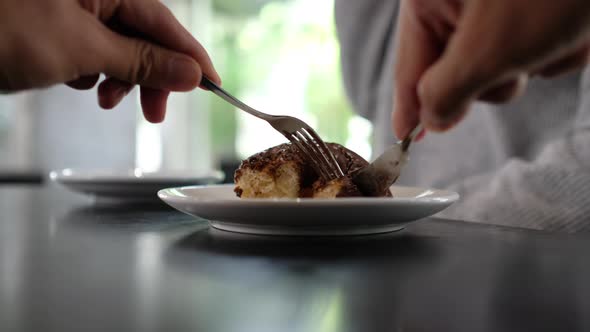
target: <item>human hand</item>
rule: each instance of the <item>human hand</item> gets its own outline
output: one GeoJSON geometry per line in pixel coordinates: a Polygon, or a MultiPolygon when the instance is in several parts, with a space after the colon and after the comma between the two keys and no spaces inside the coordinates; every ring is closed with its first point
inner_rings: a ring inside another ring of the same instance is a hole
{"type": "Polygon", "coordinates": [[[531,75],[553,76],[586,65],[589,59],[590,31],[590,1],[581,0],[403,0],[399,16],[397,34],[397,58],[395,68],[395,104],[393,118],[394,131],[398,137],[404,138],[419,121],[429,130],[438,131],[448,130],[459,122],[474,101],[505,102],[521,94],[526,87],[527,78],[531,75]]]}
{"type": "Polygon", "coordinates": [[[48,86],[58,83],[68,82],[69,86],[79,89],[90,89],[97,83],[100,72],[108,77],[99,84],[98,97],[100,106],[107,109],[115,107],[135,85],[140,85],[141,103],[146,119],[152,122],[161,122],[165,115],[167,97],[170,91],[189,91],[198,86],[203,73],[219,84],[220,80],[206,51],[158,0],[2,0],[0,6],[0,90],[11,91],[48,86]]]}

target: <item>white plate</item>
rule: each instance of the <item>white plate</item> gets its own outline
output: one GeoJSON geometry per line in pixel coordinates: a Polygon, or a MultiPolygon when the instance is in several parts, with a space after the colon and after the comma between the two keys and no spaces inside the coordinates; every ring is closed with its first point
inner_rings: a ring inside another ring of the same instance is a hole
{"type": "Polygon", "coordinates": [[[458,193],[441,190],[396,186],[392,187],[393,198],[364,198],[314,199],[239,199],[233,192],[233,185],[218,185],[216,186],[196,186],[164,189],[158,192],[158,196],[167,203],[182,212],[209,220],[211,226],[223,230],[245,233],[272,235],[356,235],[388,232],[402,229],[408,223],[432,215],[444,209],[459,199],[458,193]]]}
{"type": "Polygon", "coordinates": [[[108,170],[81,170],[66,169],[58,171],[51,171],[50,178],[54,181],[63,185],[73,191],[92,195],[100,199],[113,200],[137,200],[141,201],[148,200],[157,200],[157,192],[164,188],[179,186],[212,184],[221,182],[224,176],[222,172],[218,171],[200,172],[143,172],[137,169],[124,171],[108,170]]]}

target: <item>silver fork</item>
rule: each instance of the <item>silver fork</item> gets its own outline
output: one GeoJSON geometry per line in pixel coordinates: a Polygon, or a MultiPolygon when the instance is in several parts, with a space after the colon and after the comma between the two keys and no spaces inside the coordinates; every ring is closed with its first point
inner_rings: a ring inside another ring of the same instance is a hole
{"type": "Polygon", "coordinates": [[[289,116],[276,116],[267,114],[254,109],[239,100],[230,94],[203,75],[201,85],[236,107],[252,115],[268,122],[271,126],[282,134],[290,141],[297,146],[317,173],[326,181],[333,180],[345,176],[335,157],[326,144],[312,128],[300,119],[289,116]]]}

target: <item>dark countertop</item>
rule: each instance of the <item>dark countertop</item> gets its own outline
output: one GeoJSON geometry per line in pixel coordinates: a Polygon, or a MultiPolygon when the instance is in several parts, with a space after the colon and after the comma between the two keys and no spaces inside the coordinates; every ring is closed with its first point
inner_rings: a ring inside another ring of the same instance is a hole
{"type": "Polygon", "coordinates": [[[433,219],[420,221],[397,233],[346,238],[298,238],[249,236],[210,230],[205,223],[163,207],[137,206],[125,207],[95,206],[87,199],[56,187],[31,187],[1,186],[0,191],[0,331],[319,331],[590,331],[590,235],[553,234],[433,219]]]}
{"type": "Polygon", "coordinates": [[[28,170],[14,170],[0,169],[0,185],[27,184],[34,184],[38,185],[45,182],[44,173],[40,171],[28,170]]]}

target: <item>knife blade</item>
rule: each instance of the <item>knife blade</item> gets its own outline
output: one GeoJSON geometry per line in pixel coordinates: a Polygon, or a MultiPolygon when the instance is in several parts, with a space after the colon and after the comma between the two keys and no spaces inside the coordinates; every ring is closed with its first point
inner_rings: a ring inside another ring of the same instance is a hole
{"type": "Polygon", "coordinates": [[[418,124],[405,139],[394,144],[385,151],[371,163],[353,174],[352,181],[364,195],[375,197],[383,196],[389,188],[399,177],[402,168],[408,160],[408,150],[411,143],[414,139],[423,129],[422,125],[418,124]]]}
{"type": "Polygon", "coordinates": [[[401,169],[407,160],[407,150],[403,151],[401,144],[395,144],[390,147],[376,159],[368,165],[355,173],[352,178],[352,181],[364,195],[373,197],[382,196],[391,185],[396,181],[400,174],[401,169]]]}

